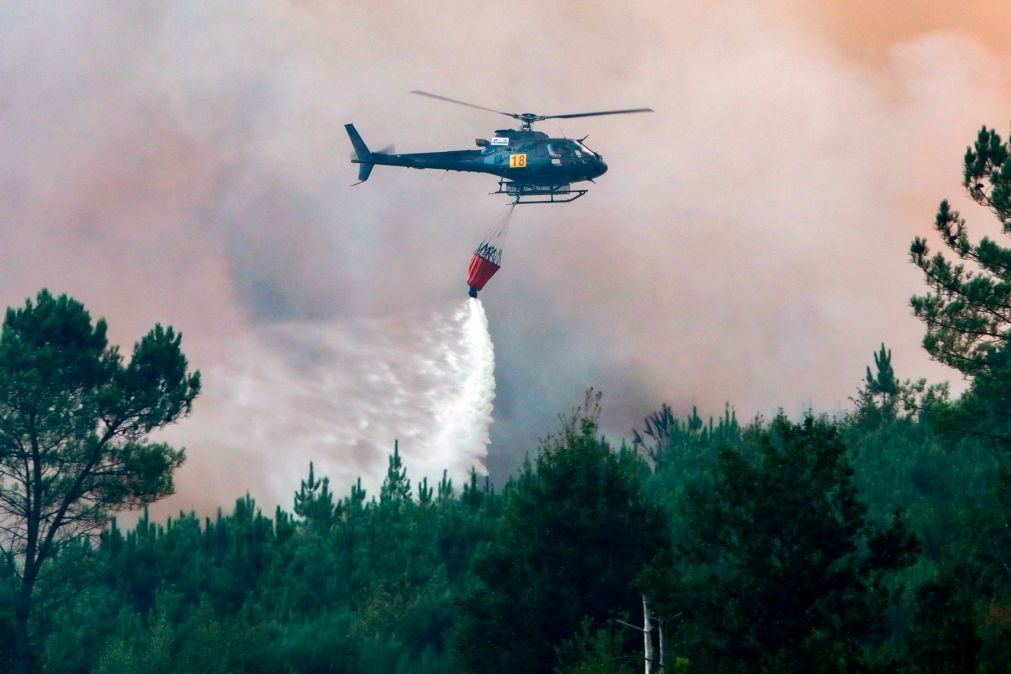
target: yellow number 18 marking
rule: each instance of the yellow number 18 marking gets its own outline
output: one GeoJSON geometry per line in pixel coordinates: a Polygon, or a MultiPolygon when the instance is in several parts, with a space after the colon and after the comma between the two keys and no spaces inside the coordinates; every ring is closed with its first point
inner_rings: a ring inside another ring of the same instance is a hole
{"type": "Polygon", "coordinates": [[[510,168],[524,168],[526,165],[526,153],[522,153],[518,154],[511,154],[509,158],[509,164],[510,168]]]}

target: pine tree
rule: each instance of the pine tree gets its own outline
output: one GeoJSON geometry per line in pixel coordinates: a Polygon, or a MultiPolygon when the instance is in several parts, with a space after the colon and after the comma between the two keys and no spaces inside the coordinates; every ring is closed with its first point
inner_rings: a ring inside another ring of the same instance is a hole
{"type": "MultiPolygon", "coordinates": [[[[940,205],[934,225],[944,244],[961,262],[953,264],[940,253],[930,256],[926,240],[917,236],[910,248],[911,259],[923,271],[928,288],[927,294],[910,298],[914,314],[927,325],[923,345],[931,356],[969,376],[1006,367],[1011,326],[1011,248],[1004,247],[985,236],[975,245],[969,239],[965,220],[944,200],[940,205]]],[[[967,149],[964,161],[963,184],[971,199],[989,210],[1001,223],[1005,234],[1011,234],[1011,164],[1008,160],[1010,148],[993,129],[982,127],[973,147],[967,149]]]]}
{"type": "MultiPolygon", "coordinates": [[[[1011,249],[983,236],[977,245],[970,241],[964,219],[943,200],[934,223],[945,245],[960,261],[955,265],[939,253],[931,257],[924,239],[915,238],[910,250],[912,260],[923,270],[929,293],[910,298],[914,313],[927,325],[923,345],[934,358],[962,372],[972,381],[969,389],[956,403],[935,405],[931,412],[931,420],[944,436],[953,440],[970,436],[996,455],[999,465],[998,501],[1005,503],[989,528],[993,546],[1004,551],[1011,549],[1011,531],[1006,524],[1011,518],[1011,408],[1011,249]]],[[[963,165],[963,186],[971,198],[997,218],[1005,235],[1011,235],[1011,148],[993,129],[981,128],[973,147],[967,148],[963,165]]]]}
{"type": "MultiPolygon", "coordinates": [[[[601,627],[613,619],[641,611],[640,597],[632,582],[653,555],[667,546],[667,532],[661,508],[645,500],[638,484],[642,466],[633,452],[616,453],[596,435],[597,398],[593,397],[567,421],[560,435],[546,442],[535,462],[527,464],[510,489],[505,510],[494,540],[474,560],[474,583],[463,602],[457,650],[468,672],[547,674],[555,669],[555,649],[578,634],[585,619],[594,627],[601,627]]],[[[470,490],[476,489],[474,474],[470,490]]]]}
{"type": "Polygon", "coordinates": [[[679,565],[667,564],[668,578],[656,567],[649,575],[663,613],[685,612],[676,641],[689,644],[688,657],[706,672],[767,672],[772,674],[861,671],[864,644],[883,631],[885,610],[892,598],[883,582],[891,572],[909,565],[915,557],[916,544],[898,517],[883,531],[869,521],[852,479],[853,471],[837,428],[826,421],[809,417],[796,426],[781,416],[757,435],[757,456],[753,461],[737,449],[723,448],[711,481],[690,488],[682,506],[692,534],[683,547],[679,565]]]}
{"type": "Polygon", "coordinates": [[[393,454],[389,456],[388,471],[380,490],[380,504],[398,504],[411,502],[411,485],[399,454],[399,443],[396,439],[393,454]]]}
{"type": "Polygon", "coordinates": [[[879,350],[873,354],[874,370],[867,366],[864,384],[858,391],[857,397],[853,401],[856,405],[856,419],[865,428],[876,428],[888,422],[896,419],[899,413],[899,403],[904,394],[908,397],[916,395],[916,385],[908,382],[904,386],[896,377],[891,362],[891,351],[882,343],[879,350]]]}
{"type": "Polygon", "coordinates": [[[432,505],[434,489],[428,485],[428,480],[425,476],[418,485],[418,501],[419,505],[425,506],[432,505]]]}
{"type": "Polygon", "coordinates": [[[882,343],[878,352],[873,355],[875,368],[875,372],[873,374],[869,365],[866,370],[866,383],[867,391],[872,395],[877,395],[887,399],[898,395],[899,389],[899,384],[891,364],[891,351],[882,343]]]}
{"type": "Polygon", "coordinates": [[[452,480],[448,478],[448,471],[444,470],[440,481],[438,485],[437,498],[440,502],[451,500],[454,496],[454,490],[452,480]]]}
{"type": "Polygon", "coordinates": [[[485,492],[490,487],[486,480],[484,491],[479,485],[476,469],[472,467],[468,482],[464,483],[464,485],[461,497],[461,502],[473,509],[477,509],[481,504],[484,498],[485,492]]]}
{"type": "Polygon", "coordinates": [[[329,489],[329,479],[325,477],[321,480],[314,477],[314,466],[311,461],[308,478],[301,481],[300,488],[294,498],[294,510],[296,514],[302,517],[308,526],[324,530],[329,529],[333,522],[335,511],[333,496],[329,489]]]}
{"type": "Polygon", "coordinates": [[[17,672],[27,674],[33,668],[29,629],[36,585],[49,569],[65,568],[66,564],[50,564],[65,548],[80,549],[79,540],[104,527],[116,510],[144,505],[173,492],[172,473],[185,460],[182,452],[162,443],[149,442],[147,435],[187,415],[200,389],[199,373],[191,373],[180,349],[181,336],[159,324],[135,344],[130,361],[125,364],[117,348],[108,344],[105,320],[93,321],[82,305],[65,295],[56,298],[45,289],[19,309],[8,308],[0,337],[0,504],[0,543],[4,571],[14,590],[17,672]]]}
{"type": "Polygon", "coordinates": [[[344,500],[340,504],[342,511],[349,515],[356,513],[360,513],[365,507],[366,495],[366,491],[361,484],[360,476],[352,486],[349,496],[344,500]]]}

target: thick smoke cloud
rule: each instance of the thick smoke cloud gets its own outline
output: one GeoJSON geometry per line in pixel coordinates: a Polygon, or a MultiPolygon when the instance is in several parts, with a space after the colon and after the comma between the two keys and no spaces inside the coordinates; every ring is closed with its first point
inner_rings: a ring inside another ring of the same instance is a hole
{"type": "MultiPolygon", "coordinates": [[[[214,392],[216,372],[278,373],[302,358],[319,376],[352,381],[354,350],[322,349],[310,337],[365,321],[383,321],[460,297],[470,251],[505,208],[490,177],[377,168],[369,182],[356,188],[342,123],[354,120],[368,143],[405,152],[464,147],[513,121],[408,95],[421,88],[505,110],[555,113],[649,104],[656,114],[546,122],[541,130],[588,139],[612,167],[584,199],[566,207],[521,209],[513,219],[504,267],[484,295],[496,351],[498,387],[489,468],[503,478],[591,384],[605,390],[605,429],[621,436],[662,401],[717,413],[729,400],[745,418],[757,412],[844,409],[879,341],[892,346],[900,376],[951,377],[924,357],[906,301],[922,284],[904,252],[912,236],[926,233],[938,199],[959,194],[959,157],[981,123],[1005,129],[1011,97],[1011,58],[990,21],[974,7],[955,17],[909,22],[864,2],[839,15],[835,3],[730,0],[663,3],[399,2],[7,3],[0,8],[0,230],[5,262],[0,301],[14,305],[44,286],[73,294],[110,322],[113,338],[127,346],[158,320],[182,329],[186,351],[207,376],[208,392],[193,417],[172,431],[192,457],[177,478],[181,494],[204,493],[225,502],[262,482],[240,466],[262,466],[276,449],[265,444],[219,449],[217,427],[238,412],[214,392]],[[200,456],[235,454],[236,475],[207,476],[200,456]],[[304,336],[279,341],[276,330],[304,336]]],[[[342,419],[343,402],[327,398],[299,407],[261,382],[247,393],[293,439],[310,408],[321,410],[313,424],[342,419]]],[[[416,348],[408,331],[384,335],[393,350],[416,348]]],[[[358,470],[359,456],[347,449],[346,467],[358,470]]]]}

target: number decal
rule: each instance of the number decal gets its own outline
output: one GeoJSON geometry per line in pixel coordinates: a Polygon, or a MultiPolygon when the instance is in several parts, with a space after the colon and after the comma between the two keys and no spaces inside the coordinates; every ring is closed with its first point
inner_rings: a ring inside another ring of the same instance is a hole
{"type": "Polygon", "coordinates": [[[522,168],[526,167],[526,160],[527,156],[526,153],[521,153],[517,154],[510,154],[509,159],[509,164],[510,168],[522,168]]]}

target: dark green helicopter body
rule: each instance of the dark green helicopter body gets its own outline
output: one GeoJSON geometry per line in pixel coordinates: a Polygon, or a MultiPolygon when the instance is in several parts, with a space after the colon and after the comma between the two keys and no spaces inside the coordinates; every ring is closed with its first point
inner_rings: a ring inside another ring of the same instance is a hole
{"type": "MultiPolygon", "coordinates": [[[[581,143],[583,139],[554,138],[530,128],[533,122],[551,118],[564,118],[652,111],[645,108],[601,112],[543,116],[530,113],[508,113],[491,110],[521,120],[521,129],[497,130],[492,140],[476,139],[480,149],[401,154],[370,151],[352,124],[345,125],[356,154],[352,162],[359,164],[359,183],[367,180],[375,164],[409,168],[486,173],[500,177],[498,193],[512,196],[515,203],[567,203],[584,195],[587,189],[573,189],[570,184],[592,180],[608,171],[602,156],[581,143]]],[[[423,92],[414,93],[485,110],[490,109],[423,92]]]]}

